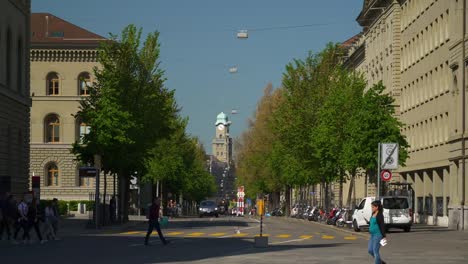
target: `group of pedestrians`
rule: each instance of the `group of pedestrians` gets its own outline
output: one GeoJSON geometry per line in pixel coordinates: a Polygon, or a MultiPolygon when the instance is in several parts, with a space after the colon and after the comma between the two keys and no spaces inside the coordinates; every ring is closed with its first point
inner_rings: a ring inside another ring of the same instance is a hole
{"type": "Polygon", "coordinates": [[[32,242],[30,234],[31,228],[35,231],[37,238],[42,244],[50,240],[58,240],[58,227],[59,221],[58,200],[54,199],[46,205],[44,209],[40,208],[39,201],[34,198],[28,202],[23,198],[18,204],[13,195],[6,193],[0,197],[0,239],[5,240],[4,233],[6,233],[6,240],[12,240],[13,244],[18,244],[17,238],[22,230],[22,240],[24,244],[32,242]]]}

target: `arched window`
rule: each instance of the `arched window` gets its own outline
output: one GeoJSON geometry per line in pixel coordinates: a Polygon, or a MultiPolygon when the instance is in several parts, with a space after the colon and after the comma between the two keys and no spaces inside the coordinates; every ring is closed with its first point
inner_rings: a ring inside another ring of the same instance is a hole
{"type": "Polygon", "coordinates": [[[60,142],[60,121],[57,115],[53,114],[46,116],[44,123],[45,131],[45,142],[48,143],[55,143],[60,142]]]}
{"type": "Polygon", "coordinates": [[[48,186],[59,186],[59,170],[56,164],[55,163],[51,163],[46,166],[47,183],[46,181],[46,185],[48,186]]]}
{"type": "Polygon", "coordinates": [[[78,83],[79,95],[84,96],[89,95],[89,88],[91,85],[90,73],[84,72],[78,76],[78,83]]]}
{"type": "Polygon", "coordinates": [[[47,75],[47,95],[59,95],[59,77],[57,73],[53,72],[52,72],[47,75]]]}
{"type": "Polygon", "coordinates": [[[90,132],[90,126],[85,123],[80,117],[78,117],[76,123],[76,128],[77,126],[76,133],[76,140],[81,143],[83,139],[84,136],[90,132]]]}

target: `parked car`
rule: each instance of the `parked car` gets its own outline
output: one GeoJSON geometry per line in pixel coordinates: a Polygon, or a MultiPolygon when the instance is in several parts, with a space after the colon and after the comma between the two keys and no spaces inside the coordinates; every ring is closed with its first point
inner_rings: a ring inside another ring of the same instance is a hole
{"type": "Polygon", "coordinates": [[[219,215],[218,206],[217,208],[216,202],[212,201],[202,201],[199,208],[199,214],[200,218],[204,216],[213,216],[218,217],[219,215]]]}
{"type": "MultiPolygon", "coordinates": [[[[409,198],[404,196],[384,196],[379,198],[382,203],[383,207],[383,212],[385,224],[387,230],[391,228],[402,228],[405,232],[409,232],[413,223],[412,216],[412,210],[410,206],[409,198]]],[[[377,199],[374,197],[365,197],[355,209],[352,218],[354,231],[358,232],[364,227],[368,227],[370,219],[372,214],[371,203],[377,199]]]]}

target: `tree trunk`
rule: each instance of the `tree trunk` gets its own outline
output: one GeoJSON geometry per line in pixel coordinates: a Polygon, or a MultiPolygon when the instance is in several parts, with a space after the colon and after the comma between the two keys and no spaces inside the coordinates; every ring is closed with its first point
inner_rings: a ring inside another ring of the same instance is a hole
{"type": "Polygon", "coordinates": [[[291,190],[290,186],[286,186],[285,194],[286,202],[285,200],[286,204],[285,213],[286,216],[290,216],[291,200],[291,190]]]}
{"type": "Polygon", "coordinates": [[[330,201],[329,202],[330,197],[329,196],[329,192],[328,187],[329,189],[329,183],[327,182],[325,182],[324,190],[325,194],[325,207],[326,211],[329,211],[330,201]]]}
{"type": "Polygon", "coordinates": [[[339,207],[342,208],[343,208],[343,186],[344,176],[342,172],[340,170],[340,179],[339,196],[339,207]]]}
{"type": "Polygon", "coordinates": [[[122,224],[123,223],[128,222],[129,208],[129,178],[127,174],[127,173],[122,172],[118,174],[119,180],[119,189],[120,191],[119,196],[120,200],[119,209],[119,218],[122,224]]]}
{"type": "Polygon", "coordinates": [[[355,180],[355,172],[353,172],[355,171],[351,172],[351,176],[349,190],[347,199],[348,203],[348,205],[347,205],[349,209],[351,209],[352,199],[352,193],[354,188],[355,180]]]}
{"type": "Polygon", "coordinates": [[[103,219],[103,223],[105,226],[107,222],[106,213],[106,205],[107,187],[107,172],[108,171],[104,170],[104,189],[103,206],[103,215],[102,213],[103,219]]]}

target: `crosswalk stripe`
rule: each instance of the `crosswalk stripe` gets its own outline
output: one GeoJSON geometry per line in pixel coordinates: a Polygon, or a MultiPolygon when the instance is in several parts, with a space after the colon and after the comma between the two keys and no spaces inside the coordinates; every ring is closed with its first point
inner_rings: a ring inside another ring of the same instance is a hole
{"type": "Polygon", "coordinates": [[[227,233],[212,233],[214,234],[210,234],[209,236],[213,236],[217,237],[218,236],[222,236],[226,234],[227,233]]]}
{"type": "Polygon", "coordinates": [[[303,235],[298,238],[305,239],[310,239],[314,237],[310,235],[303,235]]]}
{"type": "Polygon", "coordinates": [[[288,234],[281,234],[276,236],[278,238],[288,238],[292,236],[288,234]]]}
{"type": "Polygon", "coordinates": [[[166,234],[170,236],[181,235],[185,233],[183,232],[170,232],[166,234]]]}
{"type": "Polygon", "coordinates": [[[322,239],[329,240],[336,238],[334,236],[324,235],[323,234],[322,239]]]}
{"type": "Polygon", "coordinates": [[[205,234],[206,233],[199,232],[196,232],[188,234],[188,236],[194,237],[197,236],[201,236],[205,234]]]}
{"type": "Polygon", "coordinates": [[[355,236],[347,236],[343,238],[346,240],[357,240],[357,237],[355,236]]]}

